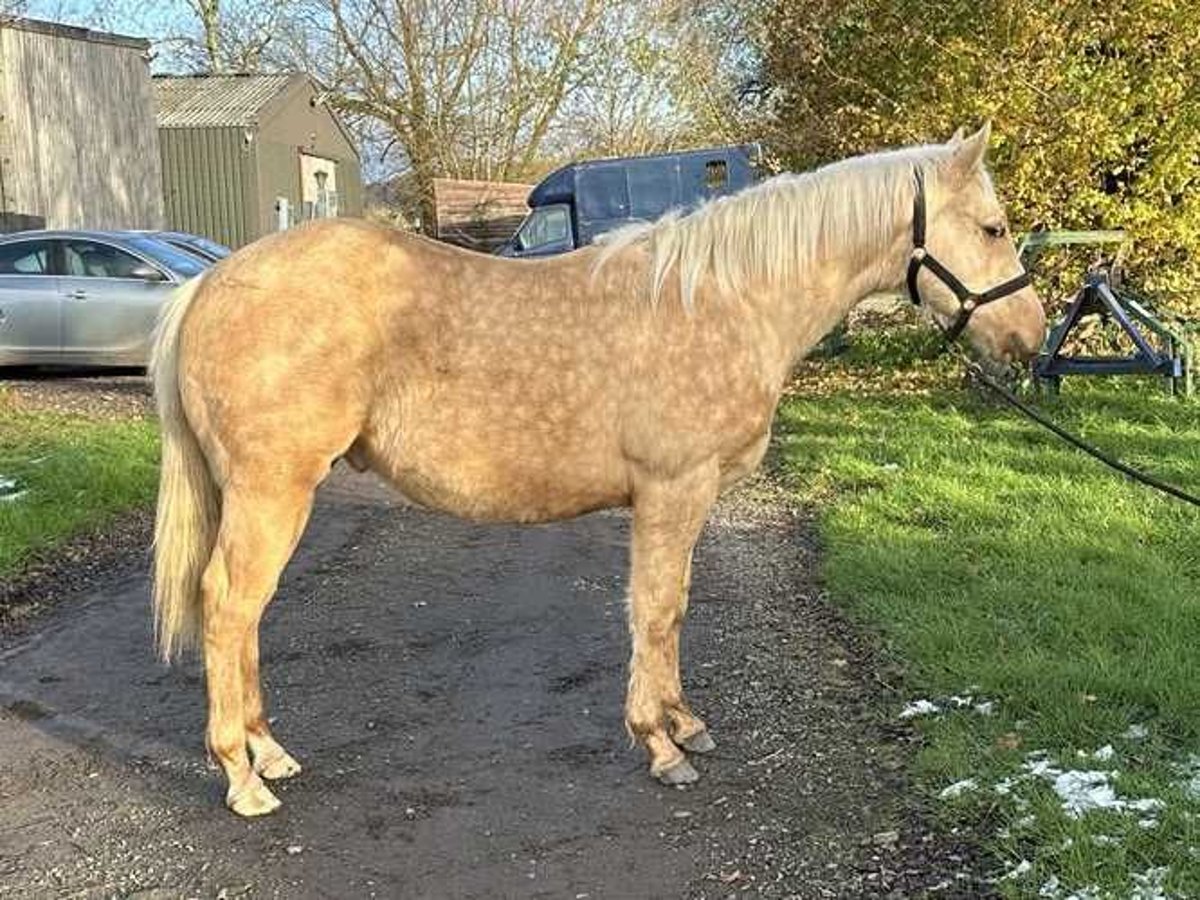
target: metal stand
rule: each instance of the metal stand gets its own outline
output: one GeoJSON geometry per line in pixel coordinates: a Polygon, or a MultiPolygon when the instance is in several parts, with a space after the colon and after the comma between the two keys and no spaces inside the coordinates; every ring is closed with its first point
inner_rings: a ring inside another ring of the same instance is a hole
{"type": "Polygon", "coordinates": [[[1154,315],[1142,304],[1130,297],[1118,298],[1105,273],[1091,273],[1064,316],[1052,329],[1045,349],[1034,365],[1034,375],[1053,393],[1057,393],[1064,375],[1110,375],[1143,374],[1166,378],[1168,393],[1189,395],[1193,392],[1192,347],[1188,328],[1169,326],[1154,315]],[[1111,318],[1132,341],[1136,353],[1127,357],[1066,356],[1061,353],[1066,338],[1085,316],[1097,314],[1111,318]],[[1158,336],[1164,349],[1155,349],[1142,330],[1158,336]]]}

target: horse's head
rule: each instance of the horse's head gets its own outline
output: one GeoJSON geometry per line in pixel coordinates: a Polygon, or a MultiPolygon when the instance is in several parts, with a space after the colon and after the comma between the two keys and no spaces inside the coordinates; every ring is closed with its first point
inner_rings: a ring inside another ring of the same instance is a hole
{"type": "Polygon", "coordinates": [[[914,206],[914,244],[925,249],[915,249],[909,269],[909,289],[914,301],[926,306],[944,328],[956,333],[960,329],[981,353],[996,361],[1024,360],[1039,351],[1047,323],[1041,301],[1024,276],[1024,269],[1016,252],[1006,217],[984,163],[990,132],[989,124],[973,135],[963,138],[961,129],[946,146],[945,155],[918,176],[916,202],[914,206]]]}

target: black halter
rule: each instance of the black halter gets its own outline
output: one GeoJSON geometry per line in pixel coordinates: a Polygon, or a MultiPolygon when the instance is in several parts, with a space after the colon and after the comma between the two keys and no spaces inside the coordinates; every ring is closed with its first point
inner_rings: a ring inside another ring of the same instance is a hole
{"type": "Polygon", "coordinates": [[[957,316],[945,332],[948,342],[956,339],[966,327],[974,311],[981,306],[1017,292],[1031,284],[1030,274],[1024,272],[982,293],[973,293],[951,272],[925,249],[926,226],[926,204],[923,172],[918,168],[914,173],[916,184],[913,212],[913,249],[907,271],[907,287],[910,298],[914,304],[919,306],[922,302],[918,286],[918,275],[923,267],[928,268],[932,274],[948,287],[958,300],[960,306],[957,316]]]}

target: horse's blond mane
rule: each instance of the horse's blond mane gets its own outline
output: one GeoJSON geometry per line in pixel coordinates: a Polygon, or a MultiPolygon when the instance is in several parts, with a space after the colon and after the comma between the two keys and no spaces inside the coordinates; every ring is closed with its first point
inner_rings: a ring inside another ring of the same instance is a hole
{"type": "Polygon", "coordinates": [[[669,278],[676,276],[684,305],[691,306],[701,282],[710,277],[718,293],[734,297],[752,283],[779,285],[794,284],[799,274],[822,259],[853,246],[868,254],[873,248],[864,245],[863,236],[876,237],[880,248],[892,236],[900,216],[908,217],[914,192],[914,168],[922,168],[928,181],[936,182],[936,163],[948,157],[951,147],[933,144],[850,158],[807,173],[779,175],[737,193],[707,203],[687,214],[672,211],[654,223],[636,223],[603,236],[597,270],[618,253],[634,244],[644,244],[651,255],[650,292],[653,299],[660,297],[669,278]]]}

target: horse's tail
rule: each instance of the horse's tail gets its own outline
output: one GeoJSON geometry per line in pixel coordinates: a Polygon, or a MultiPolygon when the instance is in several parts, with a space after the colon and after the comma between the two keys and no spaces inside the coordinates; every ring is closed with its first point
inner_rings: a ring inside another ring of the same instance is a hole
{"type": "Polygon", "coordinates": [[[150,367],[161,425],[162,457],[154,541],[155,549],[153,599],[158,645],[163,658],[169,661],[177,651],[195,645],[202,629],[200,581],[212,552],[219,520],[219,494],[200,446],[183,410],[179,388],[178,357],[179,333],[187,311],[202,282],[203,276],[190,280],[173,294],[162,311],[156,332],[150,367]]]}

